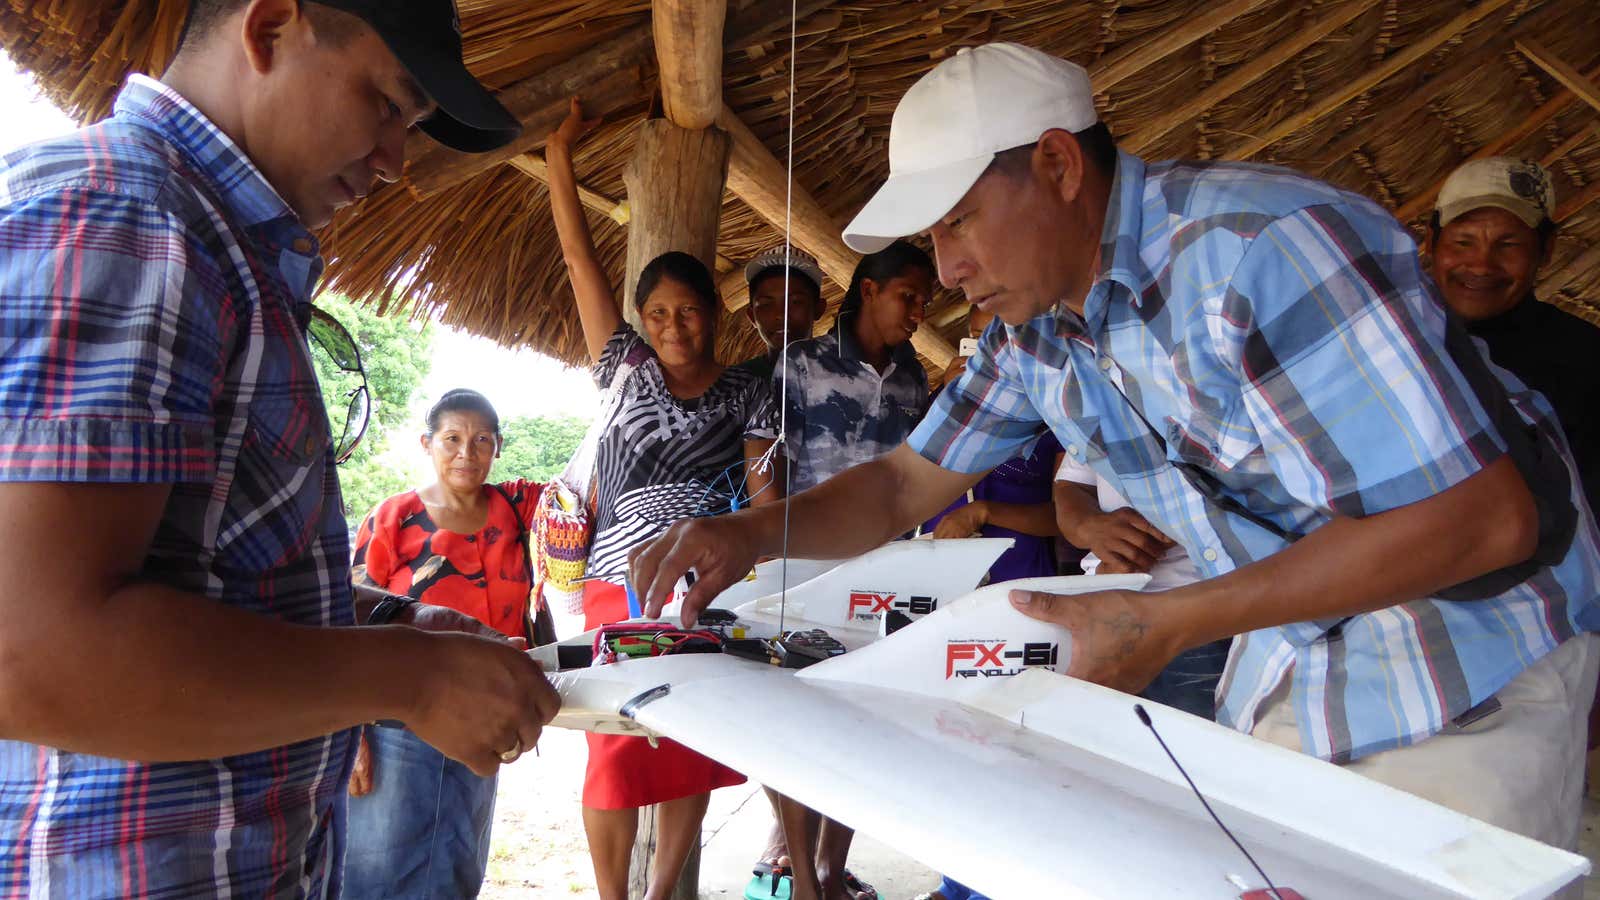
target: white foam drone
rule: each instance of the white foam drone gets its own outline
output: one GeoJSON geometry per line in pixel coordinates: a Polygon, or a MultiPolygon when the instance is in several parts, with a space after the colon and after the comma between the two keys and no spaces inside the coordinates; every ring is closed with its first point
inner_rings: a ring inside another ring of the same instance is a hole
{"type": "MultiPolygon", "coordinates": [[[[1064,593],[1143,586],[1144,576],[1063,577],[1012,582],[972,590],[1009,540],[899,541],[844,563],[788,560],[789,591],[780,601],[781,561],[768,562],[716,600],[753,636],[775,636],[779,628],[824,628],[851,652],[796,671],[724,654],[667,655],[562,671],[552,677],[565,703],[554,725],[595,731],[668,736],[999,900],[1047,898],[1271,898],[1262,879],[1210,817],[1133,710],[1134,697],[1063,675],[1070,655],[1068,632],[1024,617],[1007,603],[1007,590],[1018,586],[1064,593]],[[879,641],[880,619],[897,611],[916,620],[879,641]],[[739,710],[764,710],[762,727],[752,727],[739,710]]],[[[1155,726],[1219,816],[1288,900],[1291,888],[1305,898],[1542,898],[1589,871],[1587,859],[1500,829],[1306,756],[1265,743],[1180,711],[1144,702],[1155,726]]],[[[551,671],[575,651],[536,650],[551,671]]],[[[593,633],[563,643],[590,647],[593,633]]]]}

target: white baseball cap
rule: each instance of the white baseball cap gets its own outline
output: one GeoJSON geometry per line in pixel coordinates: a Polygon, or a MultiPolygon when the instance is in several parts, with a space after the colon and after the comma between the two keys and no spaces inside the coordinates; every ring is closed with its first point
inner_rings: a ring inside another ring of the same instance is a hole
{"type": "Polygon", "coordinates": [[[904,94],[892,117],[889,142],[890,177],[842,233],[845,244],[861,253],[875,253],[899,238],[921,232],[946,215],[982,175],[998,152],[1033,143],[1046,131],[1056,128],[1078,133],[1098,122],[1088,72],[1078,65],[1019,44],[1002,42],[962,49],[922,77],[904,94]]]}
{"type": "Polygon", "coordinates": [[[1556,199],[1549,172],[1536,161],[1510,157],[1489,157],[1464,163],[1450,175],[1440,189],[1435,206],[1441,227],[1464,214],[1483,207],[1498,207],[1512,213],[1532,229],[1552,217],[1556,199]]]}

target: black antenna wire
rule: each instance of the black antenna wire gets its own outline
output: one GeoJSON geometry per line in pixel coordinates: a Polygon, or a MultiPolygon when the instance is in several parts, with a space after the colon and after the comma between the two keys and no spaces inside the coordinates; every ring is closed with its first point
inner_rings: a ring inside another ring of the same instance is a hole
{"type": "Polygon", "coordinates": [[[1283,896],[1261,867],[1241,843],[1216,814],[1208,802],[1157,731],[1148,713],[1141,704],[1136,703],[1133,708],[1138,718],[1150,731],[1218,827],[1229,838],[1251,865],[1266,884],[1268,889],[1276,900],[1284,900],[1283,896]]]}

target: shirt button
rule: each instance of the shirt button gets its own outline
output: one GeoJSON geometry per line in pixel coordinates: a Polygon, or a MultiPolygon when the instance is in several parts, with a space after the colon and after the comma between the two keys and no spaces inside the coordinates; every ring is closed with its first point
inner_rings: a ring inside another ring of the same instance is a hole
{"type": "Polygon", "coordinates": [[[301,255],[310,255],[312,251],[312,242],[307,238],[302,237],[294,240],[291,244],[293,251],[301,255]]]}
{"type": "Polygon", "coordinates": [[[1211,548],[1206,548],[1202,554],[1203,558],[1208,562],[1213,562],[1217,560],[1218,555],[1215,549],[1211,548]]]}
{"type": "Polygon", "coordinates": [[[1099,365],[1103,371],[1108,371],[1114,367],[1114,361],[1109,357],[1101,357],[1099,365]]]}
{"type": "Polygon", "coordinates": [[[1075,457],[1079,455],[1079,447],[1076,445],[1070,445],[1066,448],[1068,453],[1068,454],[1075,457]]]}

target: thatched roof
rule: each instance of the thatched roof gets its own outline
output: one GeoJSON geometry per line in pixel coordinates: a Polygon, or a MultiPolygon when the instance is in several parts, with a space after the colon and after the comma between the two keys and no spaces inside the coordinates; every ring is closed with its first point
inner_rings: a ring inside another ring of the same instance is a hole
{"type": "MultiPolygon", "coordinates": [[[[1124,146],[1147,157],[1243,158],[1288,165],[1373,196],[1420,227],[1443,175],[1473,154],[1508,153],[1543,159],[1553,169],[1562,233],[1542,280],[1542,297],[1600,323],[1600,119],[1600,12],[1591,0],[991,0],[799,2],[795,136],[795,178],[841,223],[859,208],[885,174],[889,118],[900,95],[917,77],[956,48],[1003,38],[1028,43],[1084,64],[1094,73],[1104,119],[1124,146]]],[[[480,335],[577,360],[582,347],[541,181],[503,163],[440,190],[416,174],[441,158],[415,159],[404,182],[385,188],[335,221],[327,236],[330,286],[391,307],[410,301],[480,335]]],[[[649,2],[637,0],[459,0],[471,68],[509,96],[554,71],[604,100],[609,123],[577,152],[577,171],[596,209],[625,196],[621,175],[636,123],[650,105],[655,64],[649,52],[615,55],[604,72],[583,55],[649,31],[649,2]]],[[[11,0],[0,4],[0,43],[71,113],[87,120],[103,113],[126,70],[160,71],[173,49],[186,0],[11,0]]],[[[728,0],[724,101],[781,160],[787,125],[788,0],[728,0]]],[[[782,235],[731,194],[724,202],[719,251],[725,267],[775,243],[782,235]]],[[[602,255],[620,284],[627,230],[598,212],[590,216],[602,255]]],[[[953,341],[962,327],[959,297],[943,295],[930,316],[953,341]]],[[[731,358],[753,348],[753,335],[740,317],[724,333],[724,354],[731,358]]],[[[530,133],[549,131],[548,114],[530,133]]]]}

